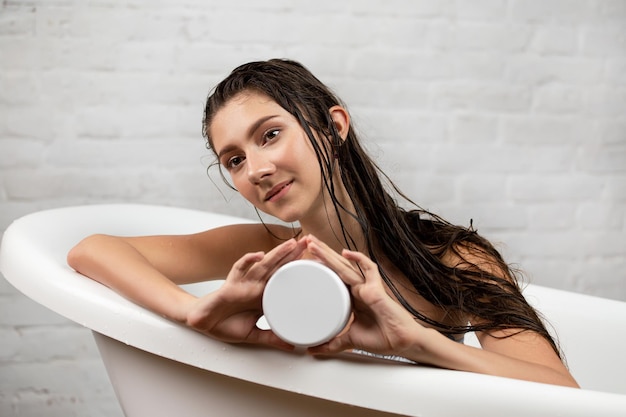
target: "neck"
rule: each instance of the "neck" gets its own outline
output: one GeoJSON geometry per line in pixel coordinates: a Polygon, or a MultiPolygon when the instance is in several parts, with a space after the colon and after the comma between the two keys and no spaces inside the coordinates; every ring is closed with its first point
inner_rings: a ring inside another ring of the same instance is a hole
{"type": "Polygon", "coordinates": [[[354,207],[350,199],[345,192],[339,196],[339,200],[346,210],[339,208],[338,213],[329,198],[327,198],[324,207],[317,210],[315,216],[300,220],[303,235],[311,234],[323,241],[334,250],[339,253],[344,249],[350,249],[367,253],[367,246],[359,223],[347,212],[354,213],[354,207]]]}

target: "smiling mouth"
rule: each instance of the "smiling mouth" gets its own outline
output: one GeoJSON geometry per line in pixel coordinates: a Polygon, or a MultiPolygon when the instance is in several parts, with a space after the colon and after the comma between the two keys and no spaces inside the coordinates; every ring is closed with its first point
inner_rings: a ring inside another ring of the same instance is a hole
{"type": "Polygon", "coordinates": [[[268,201],[278,194],[284,189],[289,186],[293,183],[293,181],[289,181],[272,189],[267,195],[264,201],[268,201]]]}

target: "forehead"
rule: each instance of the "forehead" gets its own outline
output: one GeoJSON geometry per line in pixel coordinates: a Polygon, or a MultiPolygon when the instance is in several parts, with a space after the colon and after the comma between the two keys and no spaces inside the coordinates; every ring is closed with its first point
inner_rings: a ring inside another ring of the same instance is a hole
{"type": "Polygon", "coordinates": [[[216,113],[211,123],[208,127],[208,132],[214,143],[228,133],[234,133],[235,130],[244,130],[261,118],[270,115],[286,116],[290,114],[271,98],[264,94],[254,91],[246,91],[236,95],[222,106],[216,113]]]}

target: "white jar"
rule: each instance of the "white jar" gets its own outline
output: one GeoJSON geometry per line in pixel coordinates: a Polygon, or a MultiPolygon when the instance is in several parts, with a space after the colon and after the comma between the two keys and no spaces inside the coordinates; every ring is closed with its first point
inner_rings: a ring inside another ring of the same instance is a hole
{"type": "Polygon", "coordinates": [[[264,291],[262,303],[266,321],[274,333],[283,340],[293,345],[306,347],[319,345],[330,340],[342,331],[347,324],[351,311],[351,304],[349,292],[346,286],[335,272],[321,263],[310,260],[296,260],[284,265],[275,272],[269,280],[264,291]]]}

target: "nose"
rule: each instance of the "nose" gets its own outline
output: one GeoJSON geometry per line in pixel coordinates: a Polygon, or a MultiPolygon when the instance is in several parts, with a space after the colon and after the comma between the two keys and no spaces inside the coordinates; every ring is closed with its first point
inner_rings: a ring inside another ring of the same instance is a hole
{"type": "Polygon", "coordinates": [[[275,165],[266,157],[260,153],[256,153],[252,154],[248,154],[246,157],[246,161],[247,173],[249,181],[254,184],[258,184],[262,179],[274,173],[275,171],[275,165]]]}

